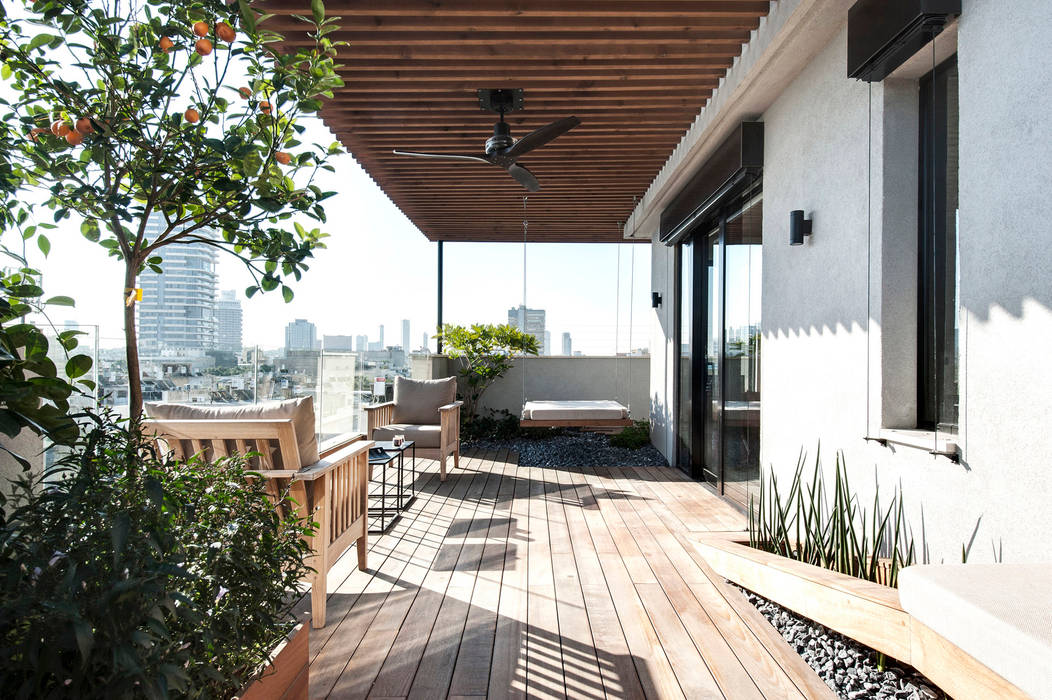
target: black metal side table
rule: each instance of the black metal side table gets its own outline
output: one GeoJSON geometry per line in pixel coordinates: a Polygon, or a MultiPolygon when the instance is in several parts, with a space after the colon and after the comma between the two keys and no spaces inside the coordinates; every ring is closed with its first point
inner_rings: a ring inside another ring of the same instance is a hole
{"type": "Polygon", "coordinates": [[[377,490],[370,489],[370,503],[380,502],[378,506],[369,505],[369,517],[379,521],[379,528],[370,527],[370,534],[381,534],[387,531],[416,498],[415,441],[407,440],[397,447],[390,441],[376,441],[374,447],[384,449],[384,456],[369,458],[370,467],[381,467],[381,472],[377,490]],[[411,450],[411,479],[407,485],[405,477],[405,452],[411,450]],[[388,466],[393,467],[395,473],[393,482],[388,479],[388,466]]]}

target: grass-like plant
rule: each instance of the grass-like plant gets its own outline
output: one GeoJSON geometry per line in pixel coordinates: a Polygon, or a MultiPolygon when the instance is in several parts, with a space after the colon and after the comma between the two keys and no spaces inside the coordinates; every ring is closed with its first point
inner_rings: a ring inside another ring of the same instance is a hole
{"type": "Polygon", "coordinates": [[[905,517],[901,487],[896,487],[887,508],[882,508],[878,484],[871,511],[866,511],[850,488],[843,454],[837,453],[834,482],[830,494],[821,471],[820,451],[814,461],[814,472],[809,481],[804,478],[805,455],[801,453],[789,490],[783,494],[773,473],[760,481],[758,494],[750,499],[748,531],[752,547],[863,579],[895,587],[899,571],[915,562],[916,552],[912,534],[905,517]]]}
{"type": "Polygon", "coordinates": [[[633,425],[625,428],[620,432],[610,436],[610,443],[612,446],[635,450],[640,449],[650,443],[650,426],[649,421],[635,421],[633,425]]]}

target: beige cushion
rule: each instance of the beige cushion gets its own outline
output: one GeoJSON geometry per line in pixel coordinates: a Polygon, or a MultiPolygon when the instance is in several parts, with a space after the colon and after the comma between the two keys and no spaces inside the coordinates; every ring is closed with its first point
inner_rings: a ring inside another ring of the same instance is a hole
{"type": "Polygon", "coordinates": [[[457,384],[455,377],[436,380],[414,380],[398,376],[394,380],[394,404],[392,418],[393,423],[421,425],[440,423],[439,407],[455,402],[457,384]]]}
{"type": "Polygon", "coordinates": [[[309,466],[319,461],[318,443],[315,431],[315,418],[312,397],[304,397],[282,401],[274,401],[245,405],[196,405],[146,402],[145,407],[147,416],[160,420],[247,420],[292,419],[295,430],[301,466],[309,466]]]}
{"type": "Polygon", "coordinates": [[[522,420],[620,420],[628,417],[628,410],[618,402],[610,400],[570,400],[565,401],[528,401],[523,408],[522,420]]]}
{"type": "Polygon", "coordinates": [[[433,425],[393,424],[373,429],[373,441],[390,441],[397,435],[404,435],[406,439],[414,441],[417,447],[426,448],[440,448],[440,425],[433,425]]]}
{"type": "Polygon", "coordinates": [[[898,580],[901,606],[919,621],[1034,698],[1052,699],[1052,563],[1019,563],[1015,564],[966,564],[909,566],[901,571],[898,580]]]}

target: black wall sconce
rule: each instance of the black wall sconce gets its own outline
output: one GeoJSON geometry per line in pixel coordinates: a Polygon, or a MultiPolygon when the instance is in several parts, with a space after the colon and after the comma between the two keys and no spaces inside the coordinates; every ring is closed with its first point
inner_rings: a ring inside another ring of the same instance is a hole
{"type": "Polygon", "coordinates": [[[812,234],[812,219],[805,219],[804,210],[794,210],[790,212],[790,225],[789,229],[791,246],[797,246],[804,244],[804,237],[812,234]]]}
{"type": "Polygon", "coordinates": [[[651,301],[652,303],[652,308],[660,308],[662,301],[662,295],[656,291],[652,291],[651,301]]]}

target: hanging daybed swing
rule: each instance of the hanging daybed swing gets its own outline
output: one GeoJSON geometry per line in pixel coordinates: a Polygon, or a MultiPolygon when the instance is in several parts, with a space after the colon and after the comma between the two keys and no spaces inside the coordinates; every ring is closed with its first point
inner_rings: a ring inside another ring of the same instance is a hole
{"type": "MultiPolygon", "coordinates": [[[[527,428],[552,427],[609,428],[630,427],[633,423],[630,416],[630,397],[625,406],[616,400],[532,400],[527,397],[526,369],[527,363],[525,352],[522,356],[522,393],[523,407],[520,419],[520,427],[527,428]]],[[[617,261],[617,298],[615,316],[615,387],[619,380],[617,349],[620,325],[620,246],[617,261]]],[[[523,239],[523,314],[526,308],[526,262],[528,221],[526,215],[527,196],[524,196],[523,239]]],[[[629,301],[629,344],[631,347],[632,317],[631,295],[629,301]]],[[[631,395],[631,358],[628,358],[628,394],[631,395]]],[[[634,293],[634,251],[633,252],[631,286],[634,293]]]]}

